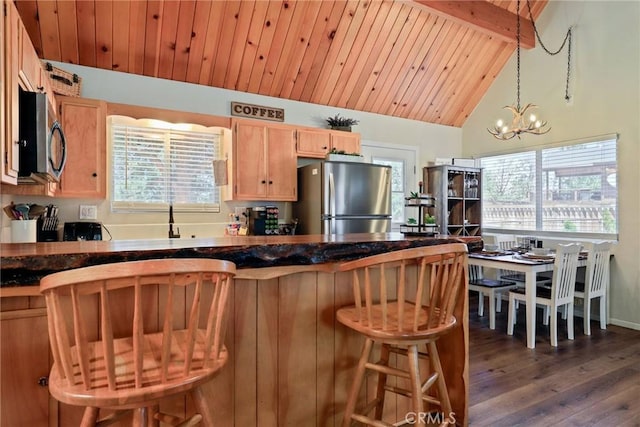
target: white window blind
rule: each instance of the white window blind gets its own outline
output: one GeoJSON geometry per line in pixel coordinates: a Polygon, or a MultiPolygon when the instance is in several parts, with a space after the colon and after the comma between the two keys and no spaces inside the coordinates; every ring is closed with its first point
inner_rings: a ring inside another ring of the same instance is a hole
{"type": "Polygon", "coordinates": [[[178,125],[152,120],[135,120],[127,117],[111,116],[109,120],[109,127],[112,156],[112,209],[117,210],[144,211],[166,211],[170,204],[180,211],[198,211],[219,212],[220,195],[214,179],[213,161],[219,158],[223,133],[220,128],[207,128],[195,125],[178,125]]]}
{"type": "Polygon", "coordinates": [[[605,138],[595,138],[585,142],[539,148],[535,150],[481,158],[480,163],[483,170],[483,227],[489,231],[515,230],[521,232],[565,232],[571,234],[616,236],[618,231],[617,220],[617,136],[605,138]]]}

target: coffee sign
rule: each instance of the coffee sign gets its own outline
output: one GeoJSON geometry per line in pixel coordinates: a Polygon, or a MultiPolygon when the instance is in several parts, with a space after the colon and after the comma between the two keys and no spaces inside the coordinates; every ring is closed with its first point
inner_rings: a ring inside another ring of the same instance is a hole
{"type": "Polygon", "coordinates": [[[284,122],[284,109],[275,108],[235,102],[231,102],[231,115],[234,116],[244,117],[260,119],[273,121],[284,122]]]}

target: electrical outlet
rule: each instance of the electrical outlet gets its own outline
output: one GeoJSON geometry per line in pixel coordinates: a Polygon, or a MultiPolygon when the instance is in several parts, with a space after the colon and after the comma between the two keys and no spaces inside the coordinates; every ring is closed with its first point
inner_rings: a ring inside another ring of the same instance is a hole
{"type": "Polygon", "coordinates": [[[82,219],[95,220],[97,219],[97,206],[95,205],[80,205],[79,210],[79,219],[84,220],[82,219]]]}

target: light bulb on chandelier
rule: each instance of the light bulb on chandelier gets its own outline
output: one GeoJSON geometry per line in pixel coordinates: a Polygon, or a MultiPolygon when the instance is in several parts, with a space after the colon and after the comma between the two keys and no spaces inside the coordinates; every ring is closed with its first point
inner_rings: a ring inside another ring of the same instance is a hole
{"type": "MultiPolygon", "coordinates": [[[[517,100],[515,105],[502,107],[505,109],[510,110],[513,116],[509,127],[504,120],[499,119],[493,128],[486,129],[496,138],[502,140],[508,140],[517,136],[520,140],[520,135],[524,133],[529,133],[537,135],[545,134],[551,130],[547,126],[547,121],[539,119],[536,115],[530,112],[527,118],[527,112],[532,109],[536,109],[537,105],[529,103],[522,108],[520,102],[520,51],[521,47],[520,14],[520,0],[518,0],[516,13],[517,17],[516,37],[517,45],[517,100]]],[[[568,55],[567,76],[565,94],[566,101],[570,99],[568,92],[569,83],[571,50],[571,27],[570,27],[560,48],[554,52],[550,52],[541,41],[534,22],[530,7],[529,0],[527,0],[527,4],[531,20],[535,34],[540,44],[548,54],[554,55],[560,52],[568,40],[568,55]]]]}

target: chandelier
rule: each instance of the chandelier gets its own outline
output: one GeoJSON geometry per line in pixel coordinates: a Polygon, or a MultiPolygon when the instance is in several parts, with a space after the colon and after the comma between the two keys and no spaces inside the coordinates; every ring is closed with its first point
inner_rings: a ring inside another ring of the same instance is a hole
{"type": "MultiPolygon", "coordinates": [[[[509,140],[517,136],[520,140],[520,135],[524,133],[529,133],[537,135],[545,134],[550,131],[550,127],[547,127],[547,121],[539,119],[531,110],[537,109],[537,105],[531,103],[521,106],[520,93],[520,73],[521,43],[520,0],[517,0],[517,8],[516,12],[517,20],[516,32],[517,50],[517,91],[516,104],[511,106],[506,106],[502,108],[512,111],[513,118],[510,124],[500,119],[496,123],[493,127],[486,129],[496,138],[502,140],[509,140]]],[[[550,55],[554,55],[560,52],[568,41],[568,54],[567,77],[565,95],[565,99],[568,103],[570,99],[568,92],[570,65],[571,39],[571,29],[570,27],[561,46],[557,51],[552,52],[547,49],[542,42],[537,31],[531,10],[529,0],[527,0],[527,4],[531,21],[538,41],[545,51],[550,55]]]]}

